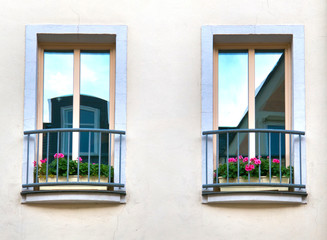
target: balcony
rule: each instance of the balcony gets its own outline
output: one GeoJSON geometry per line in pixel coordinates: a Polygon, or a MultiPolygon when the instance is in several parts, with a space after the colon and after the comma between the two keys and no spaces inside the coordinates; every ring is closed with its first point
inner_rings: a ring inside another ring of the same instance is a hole
{"type": "Polygon", "coordinates": [[[203,203],[293,203],[305,203],[305,199],[307,195],[305,188],[305,163],[303,159],[302,147],[304,143],[304,132],[300,131],[269,129],[228,129],[224,130],[203,131],[204,148],[203,157],[204,172],[202,189],[203,203]]]}
{"type": "Polygon", "coordinates": [[[77,129],[69,128],[64,128],[60,129],[48,129],[28,131],[24,132],[26,145],[23,168],[22,203],[42,203],[53,202],[57,203],[78,202],[82,203],[87,202],[116,203],[121,203],[125,201],[124,167],[125,159],[124,131],[103,129],[93,129],[81,128],[77,129]]]}

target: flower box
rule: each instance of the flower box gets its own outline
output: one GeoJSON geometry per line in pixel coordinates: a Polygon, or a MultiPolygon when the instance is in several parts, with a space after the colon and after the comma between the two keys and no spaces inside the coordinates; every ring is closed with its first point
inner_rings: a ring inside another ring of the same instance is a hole
{"type": "MultiPolygon", "coordinates": [[[[220,191],[224,192],[237,191],[288,191],[288,187],[282,187],[262,186],[233,186],[227,187],[223,186],[225,187],[220,187],[220,191]]],[[[272,176],[274,177],[271,177],[271,183],[280,183],[280,178],[276,176],[272,176]]],[[[260,183],[269,183],[269,177],[267,176],[261,176],[261,180],[260,183]]],[[[250,183],[259,183],[259,178],[257,177],[251,177],[250,179],[250,183]]],[[[282,177],[282,179],[281,183],[284,184],[288,184],[289,182],[289,178],[287,177],[282,177]]],[[[219,184],[220,183],[227,183],[227,179],[222,177],[218,177],[219,184]]],[[[240,177],[239,179],[239,183],[249,183],[248,179],[245,179],[240,177]]],[[[237,183],[237,178],[230,178],[228,183],[237,183]]],[[[215,190],[217,190],[216,187],[215,190]]]]}
{"type": "MultiPolygon", "coordinates": [[[[40,186],[39,190],[113,190],[113,187],[103,186],[82,185],[77,184],[75,185],[66,185],[46,186],[40,186]]],[[[68,179],[68,182],[78,182],[77,175],[70,175],[68,179]]],[[[51,183],[57,182],[56,177],[57,176],[49,176],[48,178],[48,182],[51,183]]],[[[79,178],[79,182],[88,182],[88,177],[86,176],[80,176],[79,178]]],[[[101,176],[100,179],[100,183],[108,183],[108,177],[105,177],[101,176]]],[[[58,182],[67,182],[67,177],[59,176],[58,178],[58,182]]],[[[46,178],[45,176],[41,176],[37,179],[39,179],[39,183],[46,183],[46,178]]],[[[90,176],[90,182],[98,182],[98,177],[96,176],[90,176]]]]}
{"type": "MultiPolygon", "coordinates": [[[[227,176],[229,176],[229,183],[240,183],[240,186],[225,186],[214,188],[214,191],[287,191],[290,189],[288,187],[276,186],[241,186],[242,183],[254,183],[259,183],[259,176],[261,176],[260,183],[285,184],[289,184],[289,179],[290,171],[291,167],[282,166],[280,159],[275,159],[269,160],[269,157],[263,159],[261,156],[252,158],[244,157],[240,155],[240,156],[234,158],[230,158],[224,163],[219,165],[218,170],[218,183],[227,183],[227,176]],[[279,173],[283,176],[280,183],[279,173]],[[272,174],[271,181],[269,181],[269,175],[272,174]],[[247,177],[250,176],[250,182],[247,177]],[[237,176],[239,176],[239,180],[237,180],[237,176]]],[[[215,183],[216,177],[217,170],[214,170],[213,178],[215,183]]]]}
{"type": "MultiPolygon", "coordinates": [[[[36,177],[36,171],[38,171],[38,183],[56,183],[57,181],[56,175],[58,175],[58,183],[64,183],[68,182],[71,183],[76,183],[80,182],[84,183],[88,182],[93,183],[99,183],[98,174],[100,174],[100,183],[109,183],[109,172],[110,170],[111,183],[113,183],[114,171],[113,167],[103,164],[83,162],[82,158],[80,157],[76,160],[67,160],[63,153],[56,153],[50,163],[47,158],[40,160],[40,164],[38,167],[36,161],[34,161],[34,173],[36,177]],[[48,181],[46,181],[46,174],[48,174],[48,181]],[[68,181],[66,174],[69,173],[68,181]],[[90,175],[90,179],[88,179],[88,175],[90,175]]],[[[85,185],[77,184],[69,185],[64,184],[62,185],[40,186],[39,187],[40,190],[113,190],[113,187],[107,186],[85,185]]]]}

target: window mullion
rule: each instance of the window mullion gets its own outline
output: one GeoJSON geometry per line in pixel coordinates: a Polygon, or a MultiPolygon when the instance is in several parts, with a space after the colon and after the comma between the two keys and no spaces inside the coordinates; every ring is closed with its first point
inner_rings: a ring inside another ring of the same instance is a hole
{"type": "MultiPolygon", "coordinates": [[[[80,50],[75,48],[74,53],[74,60],[73,89],[73,122],[72,127],[75,128],[79,128],[80,126],[80,50]]],[[[72,155],[73,159],[77,159],[79,156],[79,138],[80,134],[78,132],[74,132],[73,135],[72,151],[72,155]]]]}
{"type": "MultiPolygon", "coordinates": [[[[253,49],[249,49],[248,52],[248,128],[250,129],[254,129],[255,127],[255,50],[253,49]]],[[[248,144],[249,152],[249,156],[250,158],[255,157],[255,133],[249,133],[249,146],[248,144]]]]}
{"type": "MultiPolygon", "coordinates": [[[[291,68],[291,58],[290,47],[289,47],[285,49],[285,129],[290,130],[292,130],[292,97],[291,68]]],[[[291,156],[290,147],[290,143],[289,138],[290,140],[290,135],[286,135],[285,138],[285,158],[286,166],[290,165],[290,154],[291,156]]]]}

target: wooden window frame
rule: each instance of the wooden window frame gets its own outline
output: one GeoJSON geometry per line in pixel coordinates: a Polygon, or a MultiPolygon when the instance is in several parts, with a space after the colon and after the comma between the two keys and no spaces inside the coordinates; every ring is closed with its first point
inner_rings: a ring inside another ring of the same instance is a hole
{"type": "MultiPolygon", "coordinates": [[[[62,43],[38,42],[38,46],[37,83],[37,118],[36,125],[37,129],[43,129],[43,106],[44,74],[44,52],[48,50],[62,50],[66,51],[69,50],[73,51],[74,56],[73,59],[73,121],[72,128],[80,128],[80,54],[82,50],[93,50],[110,51],[110,78],[109,93],[110,97],[109,102],[109,126],[114,130],[115,122],[115,82],[116,56],[115,45],[114,43],[106,44],[99,43],[99,44],[62,43]]],[[[72,155],[73,159],[77,159],[79,150],[78,142],[79,136],[79,132],[73,132],[73,153],[72,155]]],[[[114,136],[112,136],[112,158],[114,153],[114,136]]],[[[40,151],[40,155],[39,159],[42,159],[42,151],[40,151]]],[[[42,147],[42,141],[40,137],[39,143],[42,147]]]]}
{"type": "MultiPolygon", "coordinates": [[[[291,68],[292,64],[291,59],[291,47],[290,43],[280,43],[248,44],[241,44],[235,43],[223,44],[214,44],[213,51],[213,129],[218,129],[219,118],[218,109],[219,105],[218,100],[218,74],[218,55],[220,50],[248,50],[248,129],[255,129],[255,50],[284,50],[285,58],[285,130],[292,130],[292,74],[291,68]]],[[[255,157],[255,133],[249,133],[249,151],[248,153],[249,157],[255,157]]],[[[289,136],[285,136],[285,149],[289,149],[289,136]]],[[[286,164],[289,164],[290,153],[286,151],[286,164]]],[[[213,148],[214,160],[216,155],[216,148],[213,148]]],[[[215,147],[217,139],[213,138],[213,144],[215,147]]],[[[216,163],[214,162],[214,168],[216,163]]]]}

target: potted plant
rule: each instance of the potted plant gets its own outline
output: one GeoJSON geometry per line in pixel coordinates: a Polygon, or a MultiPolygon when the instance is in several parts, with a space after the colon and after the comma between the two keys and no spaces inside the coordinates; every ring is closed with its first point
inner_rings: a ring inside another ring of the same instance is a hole
{"type": "MultiPolygon", "coordinates": [[[[98,182],[99,167],[99,163],[91,163],[89,167],[87,162],[83,162],[81,157],[77,160],[69,160],[68,179],[67,178],[67,160],[63,153],[56,153],[53,160],[49,163],[47,163],[48,159],[44,159],[40,160],[40,164],[38,168],[38,182],[42,183],[46,183],[46,174],[48,170],[48,182],[57,182],[57,174],[58,176],[58,182],[88,182],[88,180],[91,182],[98,182]],[[79,180],[77,175],[78,173],[78,164],[79,166],[79,180]],[[88,179],[88,172],[90,172],[90,179],[88,179]],[[58,173],[56,172],[58,167],[58,173]]],[[[40,190],[47,190],[74,189],[84,189],[109,190],[113,190],[113,187],[101,186],[65,185],[61,185],[59,186],[40,186],[40,190]]],[[[100,183],[108,183],[109,173],[109,166],[104,164],[100,164],[100,183]]],[[[114,169],[111,165],[111,176],[110,182],[113,182],[114,174],[114,169]]],[[[36,177],[36,161],[34,161],[34,171],[36,177]]]]}
{"type": "MultiPolygon", "coordinates": [[[[270,169],[271,179],[271,183],[289,183],[290,167],[280,166],[280,159],[273,159],[269,165],[269,158],[263,159],[261,156],[257,158],[256,157],[249,159],[248,157],[244,157],[240,155],[240,156],[233,158],[228,158],[228,163],[220,164],[218,170],[218,183],[227,183],[227,175],[228,177],[228,183],[244,183],[248,182],[253,183],[270,183],[269,176],[269,167],[270,169]],[[282,177],[280,179],[280,172],[282,173],[282,177]]],[[[220,187],[220,191],[239,191],[270,190],[274,190],[287,191],[289,188],[285,187],[255,186],[235,186],[231,187],[220,187]]],[[[214,182],[216,182],[216,170],[214,170],[214,182]]]]}

